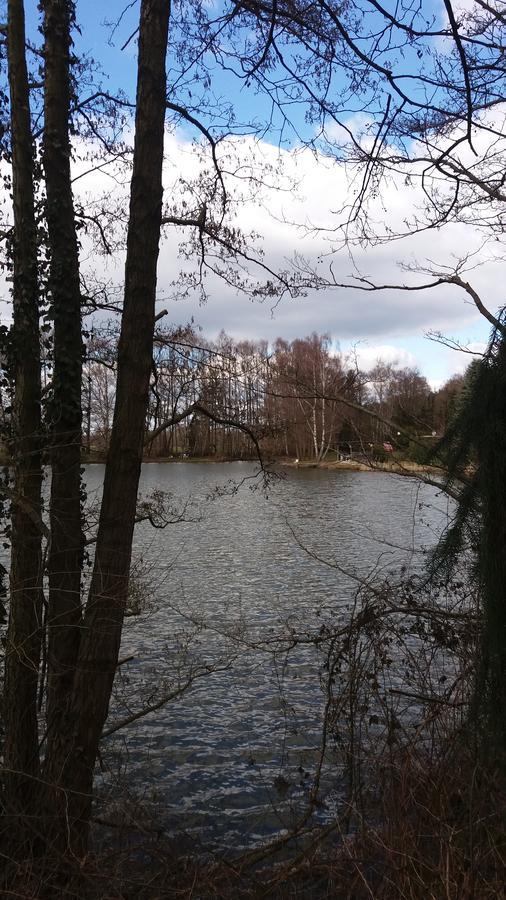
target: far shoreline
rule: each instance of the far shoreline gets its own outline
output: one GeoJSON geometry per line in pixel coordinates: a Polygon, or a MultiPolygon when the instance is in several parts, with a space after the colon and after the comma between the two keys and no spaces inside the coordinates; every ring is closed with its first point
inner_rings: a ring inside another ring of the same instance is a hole
{"type": "MultiPolygon", "coordinates": [[[[421,474],[434,474],[441,473],[441,467],[420,464],[410,460],[396,459],[384,462],[374,461],[367,462],[352,459],[338,460],[325,459],[320,461],[310,459],[296,460],[290,457],[277,457],[273,459],[266,458],[265,465],[291,469],[317,469],[331,471],[370,472],[376,472],[406,475],[421,474]]],[[[141,464],[210,464],[215,465],[242,462],[258,462],[258,457],[254,456],[247,458],[207,456],[198,457],[164,456],[157,457],[145,456],[141,464]]],[[[92,454],[88,456],[83,454],[82,465],[99,464],[106,465],[106,455],[92,454]]]]}

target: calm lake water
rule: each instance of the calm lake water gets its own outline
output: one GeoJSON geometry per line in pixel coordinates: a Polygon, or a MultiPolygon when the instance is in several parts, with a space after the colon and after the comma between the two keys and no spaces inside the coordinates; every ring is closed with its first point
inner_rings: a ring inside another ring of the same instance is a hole
{"type": "MultiPolygon", "coordinates": [[[[119,775],[134,798],[141,798],[165,829],[184,833],[205,845],[235,847],[251,845],[287,827],[309,791],[320,744],[323,697],[318,678],[322,661],[316,649],[295,649],[288,655],[273,652],[275,636],[291,631],[317,633],[324,621],[345,620],[360,578],[417,569],[423,564],[423,548],[432,545],[446,522],[448,511],[445,497],[411,479],[379,473],[290,469],[265,492],[260,488],[254,463],[224,464],[148,464],[143,467],[141,492],[168,491],[184,520],[157,531],[145,522],[136,527],[134,553],[135,590],[148,598],[142,613],[127,619],[121,656],[133,658],[122,665],[111,713],[112,722],[178,686],[191,671],[200,675],[184,695],[107,739],[100,785],[105,800],[114,801],[112,784],[119,775]],[[203,674],[206,666],[220,671],[203,674]]],[[[104,467],[95,464],[85,470],[90,499],[100,493],[104,467]]],[[[337,772],[326,778],[327,808],[339,786],[337,772]]]]}

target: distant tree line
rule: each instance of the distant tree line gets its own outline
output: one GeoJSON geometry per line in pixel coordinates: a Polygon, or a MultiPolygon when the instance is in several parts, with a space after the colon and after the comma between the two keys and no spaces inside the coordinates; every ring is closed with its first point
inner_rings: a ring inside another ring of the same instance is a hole
{"type": "MultiPolygon", "coordinates": [[[[222,331],[215,341],[208,341],[191,327],[160,331],[156,334],[147,425],[146,454],[153,458],[177,456],[232,458],[247,458],[256,454],[249,434],[236,426],[243,425],[252,430],[268,455],[320,461],[328,457],[364,454],[384,458],[384,443],[408,456],[423,454],[424,441],[443,434],[453,414],[465,377],[455,375],[438,390],[432,390],[426,378],[414,367],[401,367],[380,359],[367,371],[359,366],[355,355],[345,356],[334,348],[330,336],[314,334],[290,342],[279,337],[272,346],[265,340],[235,340],[222,331]]],[[[86,420],[85,448],[88,453],[105,454],[109,445],[115,397],[116,337],[113,326],[95,329],[89,337],[85,374],[86,420]]]]}

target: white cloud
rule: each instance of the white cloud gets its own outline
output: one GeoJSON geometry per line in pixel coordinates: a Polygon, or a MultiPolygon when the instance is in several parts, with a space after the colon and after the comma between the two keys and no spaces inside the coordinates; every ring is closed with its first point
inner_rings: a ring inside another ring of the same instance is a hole
{"type": "Polygon", "coordinates": [[[386,344],[370,344],[366,342],[360,342],[354,346],[352,355],[356,357],[359,368],[366,372],[371,370],[379,360],[392,365],[396,368],[403,368],[408,367],[413,368],[417,367],[417,360],[414,354],[404,348],[386,344]]]}
{"type": "Polygon", "coordinates": [[[465,13],[477,11],[480,11],[476,3],[476,0],[452,0],[452,7],[455,14],[465,13]]]}
{"type": "MultiPolygon", "coordinates": [[[[234,223],[246,231],[255,230],[264,237],[260,242],[270,267],[286,267],[296,251],[325,272],[331,260],[337,280],[344,282],[359,271],[376,282],[399,283],[417,276],[399,271],[398,260],[424,263],[428,257],[437,265],[449,264],[454,257],[478,249],[480,237],[471,226],[455,225],[417,235],[405,241],[380,244],[374,247],[347,245],[330,258],[338,209],[345,207],[355,189],[352,171],[303,149],[280,151],[268,143],[236,137],[222,152],[230,151],[229,169],[242,165],[240,175],[260,161],[265,169],[265,181],[283,187],[282,191],[269,190],[264,184],[239,182],[234,223]]],[[[169,322],[187,322],[192,315],[210,337],[223,328],[235,337],[275,339],[278,335],[291,339],[314,332],[328,332],[341,343],[366,339],[360,353],[373,364],[377,355],[390,360],[398,359],[400,365],[416,365],[419,357],[394,345],[423,334],[426,330],[439,330],[454,335],[477,328],[480,318],[468,297],[455,287],[443,286],[434,291],[408,293],[392,289],[371,294],[335,288],[295,299],[284,298],[273,310],[271,302],[255,303],[212,275],[207,278],[208,304],[200,308],[196,298],[169,304],[169,322]]],[[[102,170],[75,182],[77,197],[112,210],[118,204],[118,237],[124,241],[128,190],[128,172],[113,168],[109,172],[102,170]]],[[[402,230],[420,198],[417,186],[407,188],[401,175],[392,180],[383,193],[370,203],[370,217],[381,227],[402,230]]],[[[190,142],[179,136],[166,136],[165,199],[167,203],[181,195],[181,180],[196,181],[202,164],[190,142]]],[[[159,259],[158,291],[163,305],[181,268],[194,266],[194,260],[181,262],[177,252],[182,230],[165,229],[159,259]]],[[[85,238],[83,242],[83,269],[122,285],[124,254],[120,246],[109,259],[96,253],[85,238]]],[[[472,280],[492,310],[504,303],[503,282],[497,276],[497,265],[487,264],[472,273],[472,280]]],[[[426,356],[442,351],[430,346],[426,356]]],[[[427,358],[420,365],[427,372],[427,358]]]]}
{"type": "MultiPolygon", "coordinates": [[[[377,282],[399,283],[416,281],[416,276],[403,274],[396,265],[399,259],[422,264],[430,257],[436,266],[448,265],[462,253],[476,251],[481,238],[470,226],[450,225],[442,230],[419,234],[401,244],[397,242],[381,244],[375,247],[346,247],[332,257],[327,256],[337,236],[330,231],[336,223],[335,211],[344,206],[350,194],[350,173],[305,150],[282,151],[279,158],[284,178],[300,182],[298,193],[273,193],[259,187],[253,200],[244,201],[237,211],[237,223],[246,229],[253,228],[262,235],[266,259],[272,267],[284,267],[296,251],[325,272],[331,260],[337,280],[344,282],[358,271],[377,282]],[[290,223],[299,222],[306,226],[297,228],[290,223]]],[[[444,285],[432,292],[408,293],[397,290],[368,293],[334,288],[294,300],[284,299],[272,314],[270,303],[254,304],[211,278],[208,285],[211,298],[207,306],[199,310],[193,303],[182,303],[180,307],[195,315],[207,330],[216,331],[223,327],[235,335],[275,337],[280,334],[288,338],[314,331],[330,332],[335,339],[398,337],[422,333],[430,329],[456,332],[478,320],[478,314],[461,290],[444,285]]],[[[393,230],[402,230],[419,197],[415,189],[406,189],[401,178],[390,184],[387,193],[371,204],[371,218],[386,223],[393,230]]],[[[476,271],[472,278],[493,308],[503,302],[493,265],[476,271]]],[[[165,237],[160,260],[160,286],[167,284],[176,269],[174,235],[165,237]]],[[[258,154],[274,163],[278,160],[278,151],[270,146],[246,141],[235,143],[245,157],[258,154]]]]}

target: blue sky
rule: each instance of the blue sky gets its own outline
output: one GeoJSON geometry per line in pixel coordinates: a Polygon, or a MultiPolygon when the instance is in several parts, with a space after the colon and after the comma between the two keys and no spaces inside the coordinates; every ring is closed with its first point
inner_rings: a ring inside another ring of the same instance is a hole
{"type": "MultiPolygon", "coordinates": [[[[97,0],[78,0],[76,7],[76,17],[81,33],[75,33],[75,45],[77,53],[84,53],[98,60],[106,76],[103,86],[108,85],[113,92],[121,88],[133,97],[135,91],[136,72],[135,67],[135,41],[127,51],[121,51],[121,46],[138,25],[138,3],[136,2],[127,10],[128,1],[108,0],[104,2],[97,0]],[[125,10],[117,30],[113,34],[113,27],[125,10]]],[[[29,0],[25,4],[27,34],[39,42],[38,30],[41,19],[36,3],[29,0]]]]}

